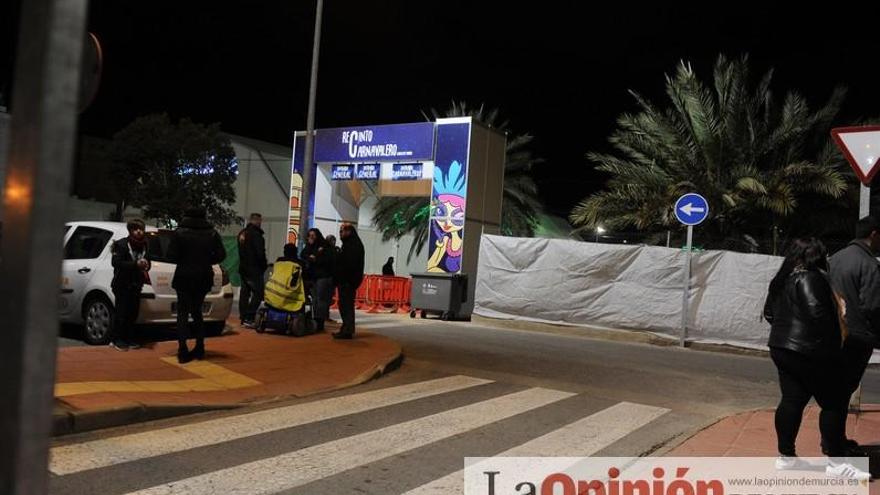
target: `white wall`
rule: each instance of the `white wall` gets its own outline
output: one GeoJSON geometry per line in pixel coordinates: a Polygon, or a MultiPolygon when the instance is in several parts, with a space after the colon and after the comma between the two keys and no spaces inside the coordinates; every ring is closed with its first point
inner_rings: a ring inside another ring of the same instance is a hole
{"type": "MultiPolygon", "coordinates": [[[[230,135],[239,166],[239,175],[234,185],[237,199],[234,208],[237,214],[246,223],[250,213],[260,213],[263,218],[263,228],[266,240],[267,256],[270,262],[281,256],[287,239],[288,191],[290,184],[290,173],[292,151],[286,153],[283,147],[271,145],[272,149],[257,149],[257,145],[249,140],[245,141],[230,135]]],[[[236,235],[243,225],[231,225],[222,232],[226,235],[236,235]]]]}
{"type": "Polygon", "coordinates": [[[372,222],[372,217],[378,198],[365,190],[364,198],[360,206],[358,222],[359,235],[364,243],[366,252],[365,267],[367,273],[381,274],[381,269],[389,257],[395,257],[395,273],[400,276],[408,276],[414,273],[424,273],[426,269],[428,250],[424,249],[420,255],[414,256],[412,260],[407,263],[407,256],[413,237],[409,235],[405,236],[398,241],[393,240],[386,242],[382,241],[381,233],[377,231],[372,222]]]}
{"type": "Polygon", "coordinates": [[[116,208],[114,204],[81,199],[74,196],[68,199],[65,221],[107,221],[111,214],[115,212],[116,208]]]}
{"type": "Polygon", "coordinates": [[[324,227],[334,226],[328,232],[338,231],[336,227],[340,221],[358,222],[359,210],[358,201],[363,198],[357,198],[349,186],[352,183],[331,180],[331,164],[320,164],[317,169],[315,189],[315,209],[314,213],[316,224],[326,235],[324,227]]]}

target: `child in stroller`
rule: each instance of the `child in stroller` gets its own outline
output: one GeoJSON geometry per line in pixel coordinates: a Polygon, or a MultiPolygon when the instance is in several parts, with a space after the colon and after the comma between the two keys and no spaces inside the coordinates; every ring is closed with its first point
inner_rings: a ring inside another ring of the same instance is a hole
{"type": "Polygon", "coordinates": [[[288,243],[284,248],[284,255],[275,262],[271,275],[266,284],[264,300],[259,309],[255,321],[257,332],[262,333],[269,329],[281,331],[288,335],[303,336],[315,333],[315,323],[311,313],[313,309],[308,294],[304,289],[302,273],[302,268],[298,260],[296,246],[288,243]]]}

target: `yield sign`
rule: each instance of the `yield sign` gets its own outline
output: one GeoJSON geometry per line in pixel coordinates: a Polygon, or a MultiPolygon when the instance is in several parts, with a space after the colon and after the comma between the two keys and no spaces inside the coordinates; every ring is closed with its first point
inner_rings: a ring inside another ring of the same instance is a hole
{"type": "Polygon", "coordinates": [[[863,184],[869,185],[873,177],[878,170],[878,164],[880,164],[880,126],[858,126],[832,129],[831,133],[834,140],[845,156],[863,184]]]}

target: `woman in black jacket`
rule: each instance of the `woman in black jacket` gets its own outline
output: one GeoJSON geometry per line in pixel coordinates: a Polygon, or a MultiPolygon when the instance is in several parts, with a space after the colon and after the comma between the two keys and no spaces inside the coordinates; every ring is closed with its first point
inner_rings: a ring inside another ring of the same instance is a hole
{"type": "Polygon", "coordinates": [[[777,469],[790,469],[797,466],[795,443],[805,408],[811,398],[815,398],[821,409],[819,425],[823,443],[831,461],[826,469],[827,475],[861,479],[870,475],[838,459],[846,455],[844,423],[839,419],[848,413],[840,398],[839,359],[841,344],[841,333],[836,302],[827,277],[827,252],[823,244],[814,238],[796,240],[778,273],[772,280],[764,310],[764,316],[771,325],[769,341],[770,355],[778,370],[782,398],[776,410],[775,421],[780,456],[776,463],[777,469]]]}
{"type": "Polygon", "coordinates": [[[304,279],[312,299],[315,320],[319,331],[324,331],[324,322],[329,319],[329,309],[332,302],[334,284],[333,283],[333,274],[335,259],[335,250],[330,247],[319,229],[313,228],[307,232],[306,244],[300,256],[304,265],[304,279]]]}
{"type": "Polygon", "coordinates": [[[207,220],[204,208],[190,208],[185,213],[183,218],[173,236],[169,247],[168,258],[177,265],[172,281],[172,287],[177,291],[177,301],[178,361],[182,364],[195,359],[204,359],[205,355],[204,339],[205,335],[202,310],[205,298],[212,286],[214,276],[213,265],[221,263],[226,258],[226,252],[219,234],[207,220]],[[196,338],[196,344],[191,352],[187,346],[187,341],[192,335],[196,338]],[[193,321],[191,329],[189,322],[190,315],[193,321]]]}

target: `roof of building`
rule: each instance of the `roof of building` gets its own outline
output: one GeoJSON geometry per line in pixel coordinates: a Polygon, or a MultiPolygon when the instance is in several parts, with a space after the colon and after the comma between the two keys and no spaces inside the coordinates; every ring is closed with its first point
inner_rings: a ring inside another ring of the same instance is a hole
{"type": "Polygon", "coordinates": [[[292,157],[292,147],[277,144],[229,133],[222,133],[227,136],[234,142],[257,150],[261,152],[288,157],[292,157]]]}

